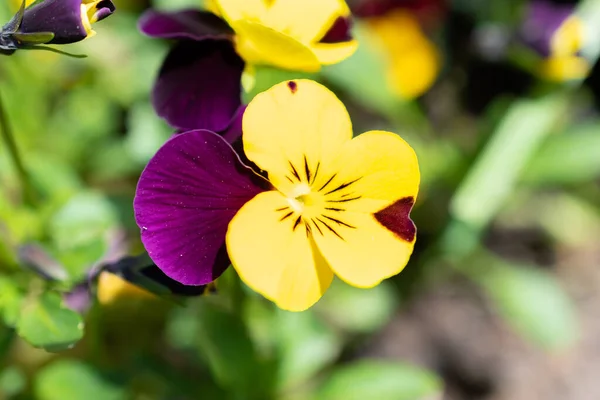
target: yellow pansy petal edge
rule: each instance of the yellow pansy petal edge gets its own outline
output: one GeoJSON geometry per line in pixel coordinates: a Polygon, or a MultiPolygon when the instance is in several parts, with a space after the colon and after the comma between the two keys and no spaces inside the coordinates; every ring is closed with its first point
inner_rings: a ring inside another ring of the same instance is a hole
{"type": "Polygon", "coordinates": [[[408,215],[417,197],[420,178],[417,158],[411,147],[394,133],[373,130],[352,139],[351,123],[345,108],[335,95],[322,85],[309,80],[296,80],[281,83],[256,96],[246,108],[243,123],[243,143],[247,157],[266,172],[276,189],[259,195],[242,207],[230,224],[227,233],[227,246],[232,264],[246,284],[284,309],[300,312],[318,301],[328,287],[334,273],[349,284],[359,287],[371,287],[401,271],[408,261],[414,246],[416,230],[408,215]]]}
{"type": "Polygon", "coordinates": [[[258,21],[265,18],[267,10],[267,5],[264,0],[212,0],[209,4],[212,8],[216,8],[221,16],[230,24],[238,20],[244,19],[258,21]]]}
{"type": "Polygon", "coordinates": [[[299,70],[309,72],[317,72],[320,68],[320,62],[314,53],[305,45],[290,36],[254,21],[240,20],[230,24],[237,34],[235,40],[237,51],[244,60],[251,64],[269,64],[284,69],[299,70]]]}
{"type": "Polygon", "coordinates": [[[339,62],[353,54],[358,45],[354,39],[338,43],[321,43],[320,41],[332,27],[338,18],[349,18],[350,10],[344,0],[253,0],[246,1],[238,0],[213,0],[212,4],[236,32],[236,47],[239,54],[249,63],[273,65],[280,68],[310,72],[318,71],[321,65],[327,65],[339,62]]]}
{"type": "Polygon", "coordinates": [[[266,15],[265,24],[274,28],[282,32],[286,32],[291,36],[304,43],[319,41],[326,33],[338,17],[347,17],[351,14],[349,8],[344,0],[275,0],[266,15]]]}
{"type": "Polygon", "coordinates": [[[287,202],[284,196],[275,191],[260,194],[243,206],[230,223],[227,235],[227,248],[232,263],[243,281],[251,288],[277,304],[280,308],[295,311],[305,310],[315,303],[329,287],[333,277],[333,273],[321,256],[312,247],[303,230],[292,230],[292,219],[281,220],[281,215],[275,211],[286,206],[287,202]]]}

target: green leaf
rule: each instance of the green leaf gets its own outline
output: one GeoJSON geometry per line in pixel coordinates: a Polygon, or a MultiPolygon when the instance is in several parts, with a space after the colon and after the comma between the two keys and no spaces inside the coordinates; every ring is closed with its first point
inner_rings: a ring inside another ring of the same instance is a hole
{"type": "Polygon", "coordinates": [[[13,366],[3,369],[0,375],[0,394],[6,397],[2,398],[10,398],[22,392],[25,388],[27,382],[26,377],[23,371],[17,367],[13,366]]]}
{"type": "Polygon", "coordinates": [[[104,379],[91,367],[79,361],[71,360],[57,360],[40,371],[37,375],[34,384],[34,389],[37,399],[42,400],[88,400],[93,398],[95,400],[121,400],[126,398],[124,391],[113,383],[104,379]]]}
{"type": "Polygon", "coordinates": [[[277,318],[273,322],[277,328],[279,341],[279,365],[278,384],[282,387],[288,387],[304,382],[336,359],[341,351],[342,345],[341,339],[329,328],[320,321],[313,312],[309,311],[298,313],[289,312],[280,310],[277,314],[277,318]]]}
{"type": "MultiPolygon", "coordinates": [[[[383,55],[372,46],[361,45],[351,57],[337,64],[324,67],[321,74],[328,80],[347,91],[354,99],[370,109],[388,115],[392,115],[401,101],[390,91],[386,76],[383,55]]],[[[352,33],[360,43],[368,43],[366,29],[362,24],[357,22],[352,33]]]]}
{"type": "Polygon", "coordinates": [[[147,102],[134,104],[130,111],[128,121],[129,130],[126,138],[125,145],[130,155],[129,159],[144,165],[170,137],[173,133],[173,129],[169,127],[164,121],[157,116],[151,105],[147,102]]]}
{"type": "Polygon", "coordinates": [[[117,214],[113,206],[106,197],[98,193],[92,192],[81,192],[69,200],[53,217],[50,224],[50,233],[57,246],[60,250],[72,249],[89,243],[102,238],[105,232],[110,228],[115,226],[117,219],[117,214]]]}
{"type": "Polygon", "coordinates": [[[574,128],[562,134],[548,137],[534,158],[528,164],[523,177],[524,182],[532,184],[572,184],[589,182],[600,177],[600,124],[596,123],[574,128]]]}
{"type": "Polygon", "coordinates": [[[370,333],[377,330],[390,321],[397,305],[397,299],[393,288],[390,282],[383,282],[379,285],[370,289],[362,289],[351,286],[336,278],[325,295],[316,306],[316,311],[322,314],[336,326],[353,333],[370,333]]]}
{"type": "Polygon", "coordinates": [[[366,360],[336,369],[321,388],[316,397],[317,400],[363,400],[367,399],[378,400],[422,400],[431,399],[442,391],[441,381],[432,373],[422,369],[402,363],[373,360],[366,360]]]}
{"type": "Polygon", "coordinates": [[[537,151],[546,136],[552,131],[563,116],[569,98],[561,94],[534,100],[519,100],[512,105],[457,191],[451,203],[451,211],[454,218],[477,230],[484,228],[496,215],[513,191],[525,167],[531,158],[537,151]]]}
{"type": "Polygon", "coordinates": [[[571,344],[578,338],[578,322],[575,315],[573,305],[570,299],[553,276],[541,270],[528,267],[516,267],[496,261],[485,258],[486,269],[480,280],[494,302],[499,312],[510,325],[528,339],[549,350],[561,349],[571,344]]]}
{"type": "Polygon", "coordinates": [[[258,356],[247,330],[241,319],[217,305],[209,301],[199,303],[199,318],[202,324],[202,328],[198,333],[197,342],[202,355],[206,357],[215,379],[224,387],[246,399],[263,399],[267,397],[264,393],[268,390],[269,380],[265,378],[265,372],[264,364],[258,360],[258,356]]]}
{"type": "Polygon", "coordinates": [[[24,306],[17,324],[17,333],[32,345],[50,351],[59,351],[71,348],[83,337],[84,328],[84,324],[80,315],[64,306],[60,295],[53,292],[44,292],[40,296],[24,306]]]}
{"type": "Polygon", "coordinates": [[[22,292],[14,282],[9,277],[0,277],[0,313],[5,324],[9,326],[15,326],[21,313],[21,308],[23,301],[24,294],[22,292]]]}

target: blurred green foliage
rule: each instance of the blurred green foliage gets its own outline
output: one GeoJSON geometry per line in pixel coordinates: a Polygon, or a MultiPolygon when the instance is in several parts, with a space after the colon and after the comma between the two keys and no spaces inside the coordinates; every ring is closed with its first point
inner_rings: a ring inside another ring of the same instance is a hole
{"type": "MultiPolygon", "coordinates": [[[[135,30],[138,16],[148,4],[140,0],[116,0],[118,12],[97,26],[98,36],[69,47],[69,51],[89,55],[82,61],[42,52],[20,52],[0,63],[0,92],[21,153],[38,196],[28,203],[21,195],[21,184],[3,144],[0,148],[0,344],[0,390],[2,398],[51,400],[110,399],[219,399],[416,400],[433,398],[443,392],[443,381],[432,371],[402,362],[357,358],[355,350],[380,333],[415,295],[455,276],[467,277],[479,285],[503,320],[519,334],[549,352],[571,346],[579,336],[579,322],[572,303],[553,271],[491,253],[483,238],[493,230],[530,224],[551,236],[554,245],[585,246],[600,233],[600,118],[587,88],[576,84],[552,85],[539,81],[520,96],[497,95],[482,114],[473,113],[459,101],[466,69],[444,45],[446,64],[437,86],[417,102],[395,98],[382,78],[383,65],[375,50],[364,46],[351,59],[309,77],[325,82],[341,96],[352,113],[356,134],[368,129],[389,129],[402,135],[417,151],[424,177],[420,197],[413,214],[419,230],[418,247],[405,273],[370,290],[352,288],[337,280],[313,310],[298,314],[282,312],[240,285],[230,270],[219,286],[220,295],[189,299],[184,306],[155,298],[117,297],[106,305],[96,302],[85,316],[65,307],[62,295],[87,277],[90,269],[122,250],[132,255],[142,251],[131,208],[136,182],[146,162],[173,132],[154,113],[148,99],[152,84],[169,44],[144,37],[135,30]],[[45,281],[19,259],[19,249],[26,244],[39,244],[65,273],[45,281]]],[[[456,1],[452,7],[478,24],[501,23],[514,30],[523,2],[484,2],[456,1]]],[[[260,68],[255,89],[244,96],[246,101],[278,81],[307,75],[260,68]]],[[[192,0],[156,1],[152,4],[165,10],[200,5],[192,0]]],[[[1,3],[0,20],[9,20],[11,13],[7,4],[1,3]]],[[[587,1],[585,9],[600,10],[598,1],[587,1]]],[[[360,39],[366,26],[358,22],[354,33],[360,39]]]]}

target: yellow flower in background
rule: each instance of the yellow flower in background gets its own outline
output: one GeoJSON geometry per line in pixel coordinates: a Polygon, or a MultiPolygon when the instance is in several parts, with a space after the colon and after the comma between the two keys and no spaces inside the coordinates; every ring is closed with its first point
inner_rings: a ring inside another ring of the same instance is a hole
{"type": "Polygon", "coordinates": [[[149,292],[129,282],[115,274],[107,271],[102,271],[98,277],[97,290],[97,297],[100,304],[108,305],[122,300],[143,299],[149,299],[156,298],[156,296],[149,292]]]}
{"type": "Polygon", "coordinates": [[[235,32],[235,42],[237,51],[247,63],[256,65],[261,64],[272,65],[278,68],[309,72],[318,71],[322,65],[338,63],[353,54],[357,47],[357,42],[351,39],[332,42],[324,40],[326,34],[340,24],[347,28],[350,11],[344,0],[215,0],[209,3],[209,9],[216,9],[218,14],[226,20],[235,32]]]}
{"type": "Polygon", "coordinates": [[[412,252],[415,239],[415,227],[408,216],[417,196],[420,177],[416,155],[410,146],[398,136],[390,132],[376,131],[367,132],[353,139],[350,118],[344,106],[336,96],[322,85],[306,79],[281,83],[259,95],[249,104],[243,119],[243,140],[245,153],[249,159],[268,174],[268,178],[275,189],[258,194],[241,208],[230,223],[226,238],[228,252],[233,266],[246,284],[284,309],[295,311],[305,310],[318,301],[330,284],[335,274],[350,285],[369,289],[404,269],[412,252]]]}
{"type": "Polygon", "coordinates": [[[578,54],[584,43],[584,25],[580,18],[572,15],[564,21],[552,36],[550,42],[550,56],[542,62],[541,71],[542,75],[548,79],[556,81],[560,81],[578,79],[584,79],[589,73],[592,67],[589,62],[578,54]]]}
{"type": "Polygon", "coordinates": [[[565,4],[544,0],[531,0],[528,4],[521,29],[520,35],[525,43],[538,53],[541,58],[536,66],[538,75],[546,79],[557,82],[585,79],[590,72],[593,65],[580,53],[586,42],[587,30],[583,19],[576,14],[577,10],[575,4],[565,4]]]}
{"type": "Polygon", "coordinates": [[[424,33],[417,18],[408,10],[396,9],[376,17],[365,18],[367,37],[371,45],[376,46],[383,55],[386,67],[386,76],[392,91],[400,97],[407,99],[418,97],[428,90],[434,83],[440,70],[440,55],[437,48],[424,33]]]}

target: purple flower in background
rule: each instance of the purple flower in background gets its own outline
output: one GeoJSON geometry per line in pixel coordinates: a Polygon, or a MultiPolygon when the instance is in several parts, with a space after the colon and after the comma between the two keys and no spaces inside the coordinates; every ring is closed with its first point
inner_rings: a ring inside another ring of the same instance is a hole
{"type": "Polygon", "coordinates": [[[182,132],[195,129],[204,129],[219,133],[232,143],[241,133],[241,120],[244,108],[241,102],[241,78],[245,63],[236,53],[231,39],[232,31],[225,22],[211,13],[193,10],[165,13],[150,10],[143,15],[139,24],[141,31],[151,37],[177,40],[163,63],[152,93],[152,102],[157,114],[163,118],[172,126],[182,132]]]}
{"type": "Polygon", "coordinates": [[[173,137],[163,145],[149,163],[140,177],[134,201],[135,219],[141,230],[141,239],[149,255],[167,276],[185,285],[206,285],[219,277],[230,264],[225,245],[225,238],[229,223],[241,207],[265,189],[265,182],[241,162],[234,150],[222,137],[208,130],[195,130],[173,137]]]}
{"type": "Polygon", "coordinates": [[[559,4],[544,0],[534,0],[529,3],[523,25],[521,31],[522,36],[525,42],[537,51],[544,56],[550,56],[552,53],[552,44],[555,34],[557,34],[562,25],[573,15],[575,8],[573,4],[559,4]]]}
{"type": "Polygon", "coordinates": [[[539,53],[544,59],[540,61],[538,68],[539,75],[547,79],[555,81],[564,81],[585,78],[591,69],[591,63],[580,54],[586,40],[585,33],[586,31],[583,20],[576,15],[576,6],[571,4],[558,4],[544,0],[533,0],[529,4],[521,30],[520,35],[524,43],[539,53]]]}
{"type": "Polygon", "coordinates": [[[34,47],[43,44],[67,44],[81,41],[96,34],[91,25],[109,16],[115,11],[115,7],[111,0],[43,0],[35,3],[29,7],[24,8],[24,2],[21,10],[0,30],[0,50],[5,54],[12,54],[17,49],[34,47]]]}

